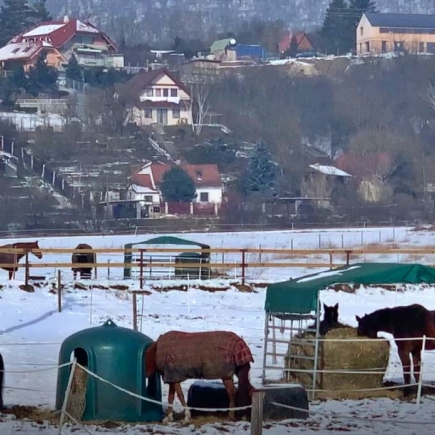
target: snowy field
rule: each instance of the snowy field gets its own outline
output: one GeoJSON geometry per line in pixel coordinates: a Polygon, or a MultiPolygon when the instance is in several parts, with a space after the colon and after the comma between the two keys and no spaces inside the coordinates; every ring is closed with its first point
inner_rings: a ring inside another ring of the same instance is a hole
{"type": "MultiPolygon", "coordinates": [[[[70,282],[63,298],[63,312],[57,313],[57,296],[49,292],[51,285],[35,289],[35,293],[25,293],[17,287],[24,282],[22,269],[14,282],[7,281],[6,271],[0,271],[0,350],[6,363],[6,374],[4,396],[6,406],[19,404],[54,409],[58,354],[62,341],[75,332],[91,326],[97,326],[111,318],[117,325],[132,328],[132,301],[125,291],[95,289],[91,291],[74,289],[70,282]]],[[[253,352],[255,361],[251,373],[252,384],[260,386],[261,382],[264,324],[264,312],[265,288],[255,287],[255,293],[242,293],[233,288],[225,292],[213,293],[191,288],[187,291],[159,292],[151,289],[151,295],[138,300],[138,310],[144,314],[139,320],[141,331],[155,340],[161,333],[173,329],[193,331],[230,329],[244,338],[253,352]]],[[[435,424],[435,397],[427,396],[420,405],[384,399],[353,401],[331,401],[310,404],[312,415],[309,420],[266,424],[264,433],[268,435],[330,433],[346,431],[352,434],[382,434],[386,431],[398,434],[428,434],[433,432],[430,423],[435,424]]],[[[271,232],[183,234],[187,239],[209,244],[213,247],[289,248],[292,244],[295,249],[324,247],[348,248],[371,244],[384,245],[394,244],[403,247],[435,246],[435,233],[431,231],[414,231],[409,228],[384,229],[363,229],[320,231],[289,231],[271,232]]],[[[330,291],[321,291],[321,300],[329,305],[340,302],[340,322],[356,326],[355,315],[363,315],[380,308],[419,303],[435,311],[435,294],[432,288],[407,287],[405,292],[393,292],[378,288],[360,288],[356,294],[330,291]]],[[[218,422],[200,427],[191,426],[183,427],[180,423],[132,426],[127,425],[112,429],[90,426],[86,429],[91,433],[114,433],[139,434],[144,432],[163,434],[250,434],[249,424],[242,421],[235,424],[218,422]]],[[[125,243],[141,241],[153,236],[134,236],[47,238],[39,240],[41,248],[74,247],[81,242],[89,243],[95,248],[121,248],[125,243]]],[[[6,415],[0,422],[0,434],[20,433],[24,435],[38,433],[51,435],[57,433],[57,428],[45,422],[16,421],[6,415]]],[[[266,270],[251,277],[254,282],[259,280],[275,282],[313,272],[313,269],[283,269],[266,270]]],[[[387,379],[402,381],[401,368],[393,345],[387,379]]],[[[424,382],[435,382],[435,356],[429,352],[425,354],[424,382]]],[[[401,261],[435,263],[433,258],[407,258],[396,255],[371,257],[371,261],[401,261]]],[[[70,254],[45,256],[40,260],[32,258],[32,262],[70,262],[70,254]]],[[[119,284],[122,272],[113,270],[110,281],[102,276],[96,284],[104,285],[119,284]]],[[[86,433],[81,427],[67,425],[62,433],[86,433]]],[[[112,255],[109,260],[122,262],[122,257],[112,255]]],[[[65,281],[71,280],[70,271],[65,271],[65,281]]],[[[214,287],[222,286],[222,280],[215,280],[214,287]]],[[[182,385],[185,395],[189,386],[187,382],[182,385]]],[[[166,402],[166,387],[162,401],[166,402]]],[[[9,239],[1,244],[13,243],[9,239]]],[[[54,277],[54,270],[49,273],[54,277]]]]}

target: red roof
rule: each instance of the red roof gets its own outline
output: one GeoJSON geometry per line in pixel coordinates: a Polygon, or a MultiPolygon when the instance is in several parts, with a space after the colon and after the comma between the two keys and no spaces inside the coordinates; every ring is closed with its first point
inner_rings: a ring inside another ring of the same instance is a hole
{"type": "Polygon", "coordinates": [[[14,37],[9,43],[19,43],[23,42],[27,39],[41,40],[41,38],[48,38],[48,42],[57,48],[62,48],[75,34],[89,34],[98,35],[109,45],[116,51],[116,47],[112,40],[103,32],[102,32],[89,22],[84,22],[77,19],[71,19],[67,21],[53,21],[40,23],[32,28],[21,34],[14,37]]]}
{"type": "Polygon", "coordinates": [[[313,46],[306,33],[302,31],[298,31],[294,32],[290,32],[283,36],[282,40],[278,44],[279,52],[283,52],[287,51],[290,47],[291,43],[293,37],[296,37],[298,51],[309,51],[313,50],[313,46]]]}
{"type": "MultiPolygon", "coordinates": [[[[198,165],[184,164],[179,165],[193,180],[196,187],[221,187],[222,183],[219,171],[216,164],[200,164],[198,165]]],[[[151,170],[156,186],[159,186],[163,179],[164,174],[176,165],[172,165],[159,163],[153,163],[150,165],[151,170]]],[[[137,185],[155,190],[155,186],[153,186],[151,178],[148,174],[140,174],[140,169],[132,174],[132,181],[137,185]]]]}

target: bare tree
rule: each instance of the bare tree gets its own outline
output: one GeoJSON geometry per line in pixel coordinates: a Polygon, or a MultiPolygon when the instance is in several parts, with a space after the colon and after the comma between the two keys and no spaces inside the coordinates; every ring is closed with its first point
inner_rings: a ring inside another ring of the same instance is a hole
{"type": "Polygon", "coordinates": [[[191,104],[192,128],[194,133],[199,136],[205,123],[204,122],[210,111],[210,88],[208,84],[204,83],[195,83],[191,85],[191,104]]]}

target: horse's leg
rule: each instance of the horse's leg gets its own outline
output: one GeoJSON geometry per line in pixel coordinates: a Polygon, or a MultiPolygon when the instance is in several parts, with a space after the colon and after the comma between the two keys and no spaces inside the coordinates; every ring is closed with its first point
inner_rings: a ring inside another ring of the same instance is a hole
{"type": "Polygon", "coordinates": [[[230,421],[235,421],[235,412],[233,408],[235,408],[235,404],[236,390],[234,384],[233,378],[228,378],[230,379],[223,379],[223,383],[226,389],[227,393],[229,397],[229,405],[230,411],[229,409],[228,417],[230,421]]]}
{"type": "Polygon", "coordinates": [[[420,377],[420,372],[421,354],[421,350],[417,350],[412,352],[413,365],[413,369],[415,380],[418,384],[420,377]]]}
{"type": "MultiPolygon", "coordinates": [[[[410,350],[408,346],[403,347],[402,349],[398,348],[398,350],[399,356],[402,364],[404,380],[405,388],[404,386],[404,391],[405,395],[409,395],[411,391],[411,387],[409,386],[411,379],[411,368],[410,355],[409,357],[410,350]]],[[[400,342],[403,343],[405,342],[400,342]]]]}
{"type": "Polygon", "coordinates": [[[187,424],[189,422],[191,418],[191,414],[190,411],[187,406],[184,395],[182,391],[181,384],[179,383],[175,383],[174,385],[175,387],[175,391],[181,403],[184,408],[185,412],[185,416],[184,420],[187,424]]]}
{"type": "Polygon", "coordinates": [[[175,395],[175,387],[173,383],[169,383],[168,403],[168,407],[167,414],[163,421],[166,422],[172,422],[173,420],[173,406],[175,395]]]}

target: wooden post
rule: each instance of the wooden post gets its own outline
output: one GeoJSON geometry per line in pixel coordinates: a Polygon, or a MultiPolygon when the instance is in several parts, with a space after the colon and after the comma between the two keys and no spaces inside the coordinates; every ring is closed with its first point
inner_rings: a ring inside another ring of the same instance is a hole
{"type": "Polygon", "coordinates": [[[334,268],[333,267],[333,255],[331,251],[329,254],[330,269],[334,268]]]}
{"type": "Polygon", "coordinates": [[[57,291],[58,297],[58,312],[60,313],[62,310],[61,293],[62,295],[61,280],[61,270],[58,270],[57,279],[57,285],[58,293],[57,291]]]}
{"type": "Polygon", "coordinates": [[[242,254],[242,262],[241,266],[242,268],[241,274],[242,272],[242,285],[246,284],[245,283],[246,267],[246,249],[243,249],[241,250],[242,254]]]}
{"type": "Polygon", "coordinates": [[[344,251],[346,252],[346,265],[348,266],[350,262],[350,255],[351,251],[349,250],[344,251]]]}
{"type": "Polygon", "coordinates": [[[25,259],[25,283],[26,289],[29,284],[29,252],[30,251],[26,250],[25,259]]]}
{"type": "Polygon", "coordinates": [[[142,291],[143,287],[143,261],[144,259],[143,250],[140,250],[140,288],[142,291]]]}
{"type": "Polygon", "coordinates": [[[107,270],[107,278],[109,281],[110,277],[110,259],[106,262],[108,263],[107,270]]]}
{"type": "Polygon", "coordinates": [[[251,435],[262,435],[263,421],[263,405],[265,393],[266,392],[255,390],[252,396],[252,402],[251,425],[251,435]]]}
{"type": "Polygon", "coordinates": [[[137,296],[136,292],[132,291],[133,297],[133,328],[136,332],[138,328],[137,321],[137,296]]]}

